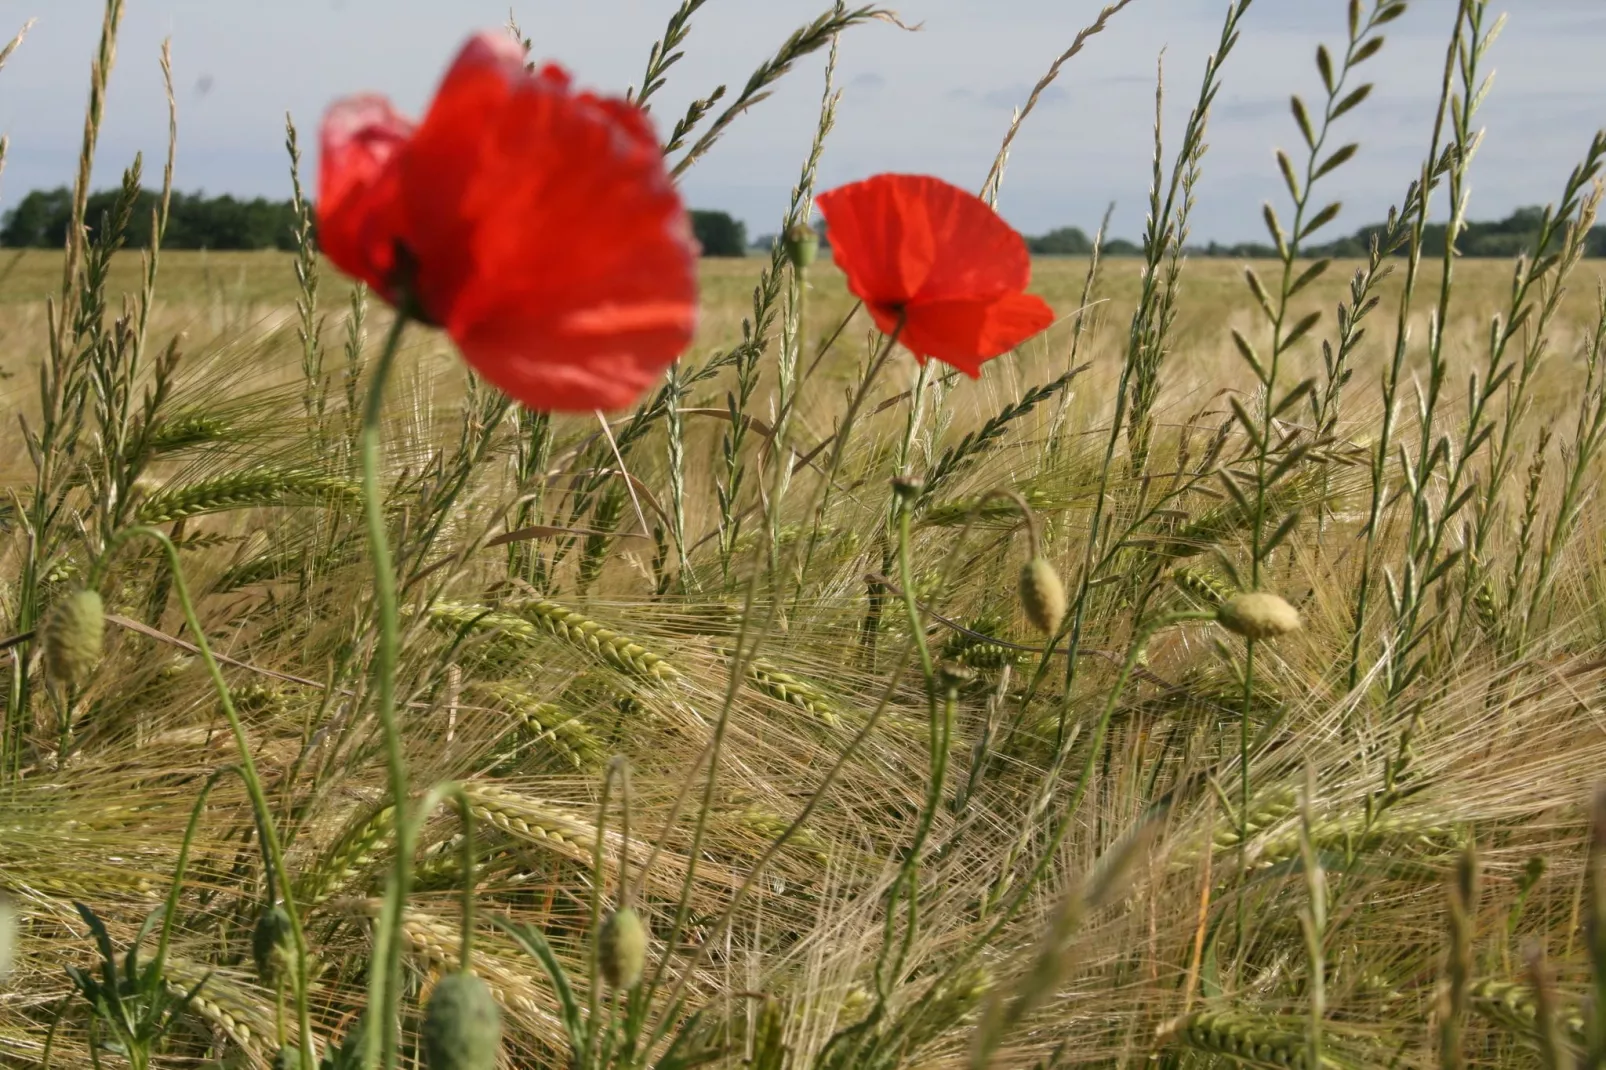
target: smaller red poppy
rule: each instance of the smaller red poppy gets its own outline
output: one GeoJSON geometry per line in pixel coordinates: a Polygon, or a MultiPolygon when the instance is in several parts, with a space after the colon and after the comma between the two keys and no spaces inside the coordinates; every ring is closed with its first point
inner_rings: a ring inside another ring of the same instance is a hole
{"type": "Polygon", "coordinates": [[[410,313],[446,329],[470,365],[497,387],[532,409],[566,411],[620,408],[632,403],[690,343],[697,310],[695,244],[681,199],[665,169],[661,149],[645,113],[632,103],[572,91],[569,76],[554,64],[529,72],[522,48],[504,34],[486,33],[470,39],[453,62],[422,122],[416,126],[378,96],[358,96],[334,104],[323,122],[318,206],[319,242],[330,260],[392,302],[405,298],[410,313]]]}
{"type": "Polygon", "coordinates": [[[825,222],[833,259],[846,275],[851,291],[864,301],[879,329],[890,334],[896,329],[898,341],[921,361],[936,359],[978,378],[983,363],[1008,351],[1052,325],[1054,312],[1041,298],[1024,292],[1030,280],[1030,257],[1024,239],[979,197],[934,177],[886,173],[819,194],[817,202],[825,222]]]}

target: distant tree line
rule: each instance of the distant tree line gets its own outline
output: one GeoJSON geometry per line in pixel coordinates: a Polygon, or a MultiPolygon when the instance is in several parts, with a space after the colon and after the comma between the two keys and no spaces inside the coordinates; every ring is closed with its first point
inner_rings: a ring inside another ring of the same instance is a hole
{"type": "MultiPolygon", "coordinates": [[[[294,211],[291,202],[174,192],[163,247],[174,249],[250,250],[293,248],[294,211]]],[[[63,248],[72,212],[72,193],[66,186],[51,190],[31,192],[0,218],[0,245],[13,248],[63,248]]],[[[721,211],[692,211],[693,230],[706,256],[725,257],[746,255],[748,243],[745,224],[721,211]]],[[[136,248],[148,245],[159,194],[148,189],[139,193],[126,230],[126,244],[136,248]]],[[[92,235],[115,205],[120,191],[107,190],[91,194],[85,219],[92,235]]]]}
{"type": "MultiPolygon", "coordinates": [[[[172,249],[248,250],[293,248],[292,229],[295,216],[290,201],[276,202],[261,198],[243,200],[227,195],[211,197],[201,193],[173,193],[163,246],[172,249]]],[[[17,247],[63,248],[71,216],[72,194],[66,186],[52,190],[31,192],[0,218],[0,246],[17,247]]],[[[138,195],[125,233],[127,245],[141,248],[149,243],[154,212],[159,202],[159,193],[145,189],[138,195]]],[[[85,221],[92,235],[115,205],[121,191],[107,190],[90,195],[85,221]]]]}
{"type": "MultiPolygon", "coordinates": [[[[291,202],[174,192],[163,246],[174,249],[248,250],[293,248],[294,213],[291,202]]],[[[62,188],[31,192],[0,218],[0,245],[13,248],[63,248],[71,215],[71,190],[62,188]]],[[[1459,241],[1461,255],[1475,258],[1510,258],[1532,249],[1543,219],[1543,208],[1525,206],[1500,221],[1469,223],[1459,241]]],[[[690,213],[694,235],[707,257],[742,257],[754,249],[768,250],[775,236],[765,234],[749,244],[745,224],[724,211],[695,210],[690,213]]],[[[1087,256],[1093,251],[1093,240],[1080,228],[1069,225],[1025,240],[1032,254],[1042,256],[1087,256]]],[[[1323,245],[1306,246],[1304,253],[1310,257],[1362,258],[1368,255],[1373,240],[1384,228],[1378,223],[1323,245]]],[[[148,190],[140,192],[125,233],[128,246],[147,246],[159,194],[148,190]]],[[[1188,248],[1191,256],[1243,259],[1274,258],[1277,252],[1268,244],[1256,242],[1225,244],[1214,242],[1188,248]]],[[[114,206],[119,191],[107,190],[90,195],[86,220],[92,235],[114,206]]],[[[1446,228],[1441,222],[1424,228],[1423,253],[1433,258],[1443,254],[1446,228]]],[[[1142,255],[1139,243],[1119,238],[1105,240],[1100,254],[1115,257],[1142,255]]],[[[1606,256],[1606,226],[1596,226],[1585,239],[1587,256],[1606,256]]],[[[817,224],[823,247],[829,247],[823,224],[817,224]]]]}
{"type": "MultiPolygon", "coordinates": [[[[1543,220],[1544,208],[1524,206],[1503,220],[1468,223],[1457,244],[1462,256],[1474,258],[1511,258],[1533,249],[1543,220]]],[[[1093,241],[1078,227],[1063,227],[1026,241],[1035,256],[1088,256],[1093,250],[1093,241]]],[[[1373,240],[1385,230],[1381,223],[1360,228],[1354,233],[1325,244],[1305,246],[1303,253],[1307,257],[1362,258],[1369,255],[1373,240]]],[[[1225,244],[1214,242],[1188,248],[1189,255],[1241,259],[1276,258],[1276,249],[1268,243],[1252,242],[1225,244]]],[[[1422,250],[1427,257],[1443,256],[1447,228],[1440,222],[1424,227],[1422,250]]],[[[1100,255],[1119,257],[1141,255],[1141,245],[1121,238],[1105,241],[1100,255]]],[[[1606,256],[1606,224],[1595,226],[1586,238],[1585,253],[1589,256],[1606,256]]]]}

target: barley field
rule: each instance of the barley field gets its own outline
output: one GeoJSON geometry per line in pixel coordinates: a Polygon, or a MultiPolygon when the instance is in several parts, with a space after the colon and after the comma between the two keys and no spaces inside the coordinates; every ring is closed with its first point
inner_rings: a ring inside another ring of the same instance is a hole
{"type": "MultiPolygon", "coordinates": [[[[115,215],[58,250],[0,251],[0,637],[7,693],[0,755],[0,1065],[15,1066],[869,1070],[1091,1067],[1573,1068],[1606,1066],[1606,516],[1606,269],[1582,253],[1601,198],[1606,136],[1581,131],[1578,169],[1558,176],[1531,254],[1503,262],[1424,254],[1424,225],[1463,220],[1493,8],[1462,0],[1436,128],[1369,260],[1310,259],[1369,68],[1402,0],[1355,0],[1349,38],[1327,43],[1324,96],[1299,103],[1286,151],[1289,194],[1269,219],[1282,259],[1244,262],[1188,256],[1186,236],[1210,127],[1202,107],[1160,152],[1143,257],[1035,260],[1030,287],[1055,309],[1054,324],[970,377],[898,351],[858,303],[826,250],[813,262],[795,240],[743,260],[701,260],[696,336],[634,410],[562,417],[524,409],[468,371],[446,332],[406,321],[319,255],[305,199],[295,254],[119,250],[115,215]]],[[[833,121],[833,40],[881,13],[839,5],[781,45],[754,94],[811,52],[830,57],[817,136],[780,232],[805,221],[833,121]]],[[[1199,96],[1207,101],[1250,0],[1234,0],[1199,96]]],[[[700,0],[685,0],[652,55],[673,55],[700,0]]],[[[97,80],[113,52],[122,0],[109,0],[97,80]]],[[[96,161],[99,188],[126,161],[96,161]]]]}

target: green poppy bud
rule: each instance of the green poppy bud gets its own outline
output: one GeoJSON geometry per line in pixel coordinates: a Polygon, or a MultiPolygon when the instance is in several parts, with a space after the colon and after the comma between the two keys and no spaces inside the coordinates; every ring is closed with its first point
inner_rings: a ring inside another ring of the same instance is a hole
{"type": "Polygon", "coordinates": [[[1057,630],[1067,611],[1067,596],[1059,574],[1045,558],[1036,555],[1024,565],[1020,574],[1019,595],[1025,614],[1034,627],[1046,634],[1052,634],[1057,630]]]}
{"type": "Polygon", "coordinates": [[[425,1067],[429,1070],[495,1070],[501,1039],[501,1023],[498,1005],[483,981],[471,974],[459,972],[447,975],[436,984],[427,1004],[422,1031],[425,1067]]]}
{"type": "Polygon", "coordinates": [[[1246,638],[1258,640],[1277,637],[1300,630],[1301,622],[1297,610],[1281,597],[1269,592],[1246,592],[1237,594],[1223,602],[1217,610],[1217,620],[1223,627],[1246,638]]]}
{"type": "Polygon", "coordinates": [[[613,989],[629,989],[639,983],[644,971],[647,947],[647,932],[639,916],[633,909],[627,907],[614,912],[606,919],[600,935],[599,947],[601,973],[613,989]]]}
{"type": "Polygon", "coordinates": [[[262,912],[257,921],[252,938],[252,952],[258,978],[262,984],[271,987],[276,985],[295,956],[293,928],[288,914],[281,905],[276,904],[262,912]]]}
{"type": "Polygon", "coordinates": [[[96,591],[82,589],[70,593],[55,603],[45,620],[42,631],[45,670],[48,677],[66,687],[79,687],[86,683],[101,659],[104,643],[105,620],[103,602],[96,591]]]}
{"type": "Polygon", "coordinates": [[[815,230],[806,223],[798,223],[789,229],[783,239],[786,254],[794,267],[800,270],[806,270],[817,258],[819,246],[819,238],[815,230]]]}

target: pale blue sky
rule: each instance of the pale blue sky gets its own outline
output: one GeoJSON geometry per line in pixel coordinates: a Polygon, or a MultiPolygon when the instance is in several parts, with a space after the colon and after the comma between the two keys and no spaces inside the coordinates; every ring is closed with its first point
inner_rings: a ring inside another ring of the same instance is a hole
{"type": "MultiPolygon", "coordinates": [[[[414,112],[425,103],[444,64],[467,33],[506,21],[507,0],[130,0],[108,111],[97,185],[110,183],[137,148],[159,157],[166,118],[156,62],[160,40],[172,35],[180,96],[179,186],[189,190],[283,197],[287,190],[282,138],[283,113],[293,111],[311,150],[319,114],[330,99],[357,90],[380,90],[414,112]]],[[[846,98],[822,167],[827,185],[883,170],[929,171],[971,188],[980,184],[1016,103],[1077,30],[1097,13],[1098,0],[908,0],[892,4],[920,33],[873,24],[846,36],[839,75],[846,98]]],[[[1000,208],[1014,224],[1032,234],[1066,223],[1092,229],[1109,200],[1117,202],[1115,233],[1134,238],[1141,228],[1149,164],[1155,63],[1164,49],[1170,131],[1178,130],[1217,35],[1226,0],[1137,0],[1072,63],[1016,142],[1000,208]]],[[[1551,200],[1595,128],[1606,124],[1606,0],[1506,0],[1513,13],[1492,57],[1497,85],[1483,116],[1490,133],[1473,172],[1474,217],[1496,217],[1519,205],[1551,200]]],[[[1298,139],[1286,109],[1289,91],[1314,91],[1313,48],[1342,36],[1345,0],[1255,0],[1217,101],[1194,230],[1196,240],[1258,238],[1260,201],[1283,196],[1271,152],[1298,139]]],[[[76,157],[89,63],[100,21],[100,0],[0,0],[0,25],[40,21],[0,76],[0,129],[11,136],[0,204],[7,207],[28,189],[67,182],[76,157]]],[[[1346,201],[1345,231],[1375,218],[1401,194],[1425,145],[1453,0],[1416,0],[1369,71],[1379,90],[1341,134],[1363,142],[1362,154],[1331,181],[1330,193],[1346,201]]],[[[730,209],[756,233],[774,228],[807,145],[819,96],[821,63],[811,61],[738,125],[685,182],[693,206],[730,209]]],[[[675,0],[515,0],[513,7],[540,56],[561,60],[588,86],[619,92],[634,81],[675,0]]],[[[734,86],[795,27],[828,5],[829,0],[711,0],[696,17],[686,56],[659,100],[661,122],[720,81],[734,86]]]]}

